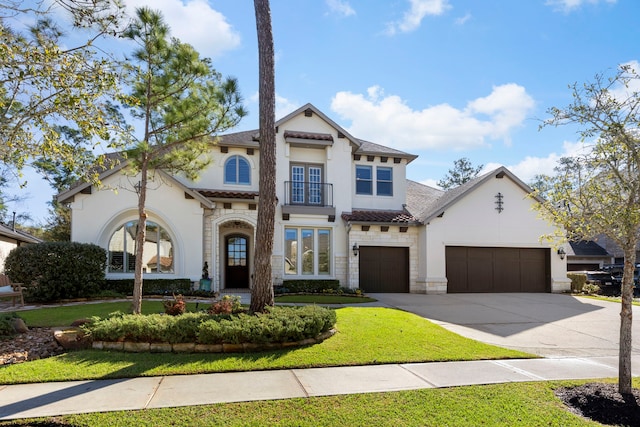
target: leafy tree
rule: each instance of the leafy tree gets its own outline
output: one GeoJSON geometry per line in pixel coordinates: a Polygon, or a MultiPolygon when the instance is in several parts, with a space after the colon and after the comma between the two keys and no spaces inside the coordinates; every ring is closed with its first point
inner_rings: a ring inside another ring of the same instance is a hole
{"type": "Polygon", "coordinates": [[[109,147],[114,140],[111,131],[116,123],[111,99],[118,96],[118,71],[111,60],[100,56],[93,46],[95,41],[104,36],[114,33],[122,11],[118,0],[91,0],[84,1],[58,0],[53,3],[41,1],[30,2],[15,0],[0,0],[0,136],[0,160],[5,166],[13,168],[19,174],[26,164],[37,157],[58,160],[70,169],[84,169],[77,162],[79,149],[91,148],[105,141],[109,147]],[[68,47],[62,29],[53,19],[56,15],[53,6],[62,7],[71,15],[75,28],[91,28],[91,33],[85,43],[68,47]],[[73,145],[60,136],[57,126],[63,123],[76,126],[83,136],[81,145],[73,145]],[[33,19],[36,23],[25,32],[20,31],[23,22],[33,19]]]}
{"type": "Polygon", "coordinates": [[[437,182],[438,186],[445,190],[448,190],[463,184],[476,177],[483,167],[483,165],[481,165],[474,167],[468,158],[461,158],[454,161],[454,167],[448,171],[448,174],[441,180],[437,182]]]}
{"type": "MultiPolygon", "coordinates": [[[[44,178],[57,193],[59,193],[67,189],[82,177],[59,159],[50,159],[45,157],[41,157],[33,162],[33,166],[44,178]]],[[[71,237],[71,211],[69,206],[59,202],[55,195],[50,202],[49,217],[42,237],[47,241],[69,241],[71,237]]],[[[55,127],[61,138],[66,138],[68,145],[73,145],[77,146],[77,165],[84,165],[86,169],[90,163],[94,161],[94,156],[90,151],[82,147],[83,134],[78,130],[66,126],[55,127]]]]}
{"type": "Polygon", "coordinates": [[[640,77],[631,66],[621,66],[610,78],[598,73],[592,83],[570,85],[574,102],[563,108],[553,108],[549,110],[551,118],[543,122],[542,126],[577,125],[581,140],[589,145],[583,154],[570,158],[563,158],[556,169],[556,175],[550,179],[546,201],[538,206],[543,216],[566,228],[566,238],[589,240],[600,234],[607,236],[624,251],[624,269],[622,287],[619,363],[619,390],[621,394],[631,393],[632,307],[634,266],[636,259],[636,247],[640,240],[640,94],[630,88],[637,87],[640,77]]]}
{"type": "Polygon", "coordinates": [[[143,250],[146,237],[146,200],[149,183],[154,179],[154,171],[161,170],[171,173],[182,173],[190,179],[196,179],[200,171],[209,164],[210,159],[207,154],[216,140],[212,137],[218,133],[233,128],[246,113],[242,106],[236,80],[232,78],[223,79],[213,68],[209,59],[203,59],[193,47],[169,36],[169,28],[165,23],[161,14],[148,8],[141,8],[136,10],[136,19],[124,34],[139,46],[128,63],[132,92],[127,103],[133,116],[143,122],[142,134],[139,139],[134,139],[132,148],[127,151],[129,173],[138,176],[139,181],[136,186],[139,219],[136,243],[135,274],[132,310],[137,315],[141,309],[143,280],[142,275],[143,250]]]}
{"type": "Polygon", "coordinates": [[[537,194],[543,198],[547,198],[547,194],[550,189],[550,185],[549,182],[552,178],[547,175],[543,174],[536,174],[530,183],[528,183],[529,187],[534,190],[537,194]]]}
{"type": "Polygon", "coordinates": [[[258,40],[259,72],[259,116],[260,138],[260,173],[259,180],[260,196],[258,204],[258,218],[256,234],[257,243],[254,258],[255,278],[251,294],[251,312],[263,312],[265,307],[274,305],[274,294],[273,290],[271,261],[273,246],[276,199],[275,179],[276,173],[275,142],[275,81],[274,48],[271,19],[270,5],[268,0],[254,0],[258,40]]]}

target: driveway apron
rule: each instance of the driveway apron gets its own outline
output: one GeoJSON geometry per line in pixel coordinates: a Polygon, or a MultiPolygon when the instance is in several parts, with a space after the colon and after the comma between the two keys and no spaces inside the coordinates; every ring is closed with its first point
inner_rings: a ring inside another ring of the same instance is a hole
{"type": "MultiPolygon", "coordinates": [[[[619,350],[620,304],[563,294],[531,293],[511,293],[479,294],[451,294],[435,295],[413,294],[376,294],[370,295],[384,305],[414,313],[463,336],[486,343],[536,354],[545,357],[578,357],[617,356],[619,350]]],[[[640,322],[637,318],[640,313],[638,307],[634,306],[633,336],[637,343],[640,338],[640,322]]],[[[640,344],[634,344],[633,355],[640,355],[640,344]]]]}

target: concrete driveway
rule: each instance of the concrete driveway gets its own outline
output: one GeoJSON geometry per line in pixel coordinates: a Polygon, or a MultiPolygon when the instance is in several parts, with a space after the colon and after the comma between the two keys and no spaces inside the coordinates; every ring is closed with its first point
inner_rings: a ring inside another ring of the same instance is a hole
{"type": "MultiPolygon", "coordinates": [[[[523,351],[546,357],[569,357],[618,356],[619,345],[620,304],[560,294],[524,293],[504,293],[500,294],[456,294],[434,295],[408,294],[376,294],[370,295],[384,305],[412,312],[463,336],[487,343],[523,351]]],[[[640,307],[634,307],[633,335],[634,339],[633,356],[640,356],[640,307]]]]}

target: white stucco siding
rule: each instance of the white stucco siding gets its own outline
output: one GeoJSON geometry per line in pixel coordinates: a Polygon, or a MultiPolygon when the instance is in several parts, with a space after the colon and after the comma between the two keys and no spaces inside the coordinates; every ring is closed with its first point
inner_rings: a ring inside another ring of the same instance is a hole
{"type": "MultiPolygon", "coordinates": [[[[174,273],[146,274],[145,277],[171,277],[199,279],[202,270],[203,226],[203,209],[198,201],[185,198],[184,190],[173,184],[158,180],[150,183],[147,195],[146,208],[149,220],[158,224],[168,232],[173,242],[174,258],[174,273]]],[[[117,188],[118,192],[108,189],[94,190],[92,195],[76,194],[72,206],[73,212],[71,237],[73,241],[96,244],[108,250],[109,241],[115,230],[127,221],[138,219],[137,206],[137,196],[133,190],[132,183],[138,182],[137,177],[128,177],[117,174],[104,181],[106,188],[117,188]]],[[[132,274],[119,274],[109,273],[108,277],[128,277],[132,274]]]]}
{"type": "MultiPolygon", "coordinates": [[[[426,227],[426,273],[427,293],[431,282],[433,289],[443,290],[443,283],[446,279],[446,270],[445,247],[450,246],[540,248],[551,248],[553,246],[540,237],[554,233],[554,228],[538,217],[533,208],[534,200],[527,197],[523,189],[506,177],[501,179],[493,178],[476,188],[452,206],[445,210],[443,217],[432,219],[426,227]],[[497,193],[502,194],[502,213],[497,210],[497,193]]],[[[566,283],[566,261],[561,260],[552,249],[551,262],[552,290],[559,291],[566,283]]]]}
{"type": "Polygon", "coordinates": [[[8,256],[10,251],[18,246],[17,242],[14,240],[7,240],[0,238],[0,273],[4,273],[4,265],[6,257],[8,256]]]}

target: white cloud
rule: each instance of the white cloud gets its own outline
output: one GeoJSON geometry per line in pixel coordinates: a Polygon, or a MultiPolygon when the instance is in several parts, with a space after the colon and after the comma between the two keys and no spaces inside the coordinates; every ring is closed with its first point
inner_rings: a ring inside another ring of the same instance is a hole
{"type": "Polygon", "coordinates": [[[336,13],[342,17],[346,17],[357,14],[351,6],[348,1],[342,0],[326,0],[326,3],[332,13],[336,13]]]}
{"type": "Polygon", "coordinates": [[[393,95],[386,96],[382,88],[375,86],[369,88],[366,96],[349,92],[338,92],[332,100],[331,109],[344,120],[352,122],[347,131],[358,137],[403,150],[442,149],[464,150],[487,146],[487,139],[501,139],[510,144],[510,133],[512,129],[519,127],[533,108],[534,102],[523,87],[516,84],[507,84],[494,87],[489,96],[470,101],[464,109],[457,109],[447,103],[428,107],[422,110],[412,110],[400,97],[393,95]]]}
{"type": "Polygon", "coordinates": [[[387,24],[387,34],[392,35],[396,34],[398,32],[410,32],[416,30],[420,25],[425,16],[430,15],[440,15],[450,8],[449,0],[409,0],[411,5],[410,9],[404,13],[403,17],[401,20],[393,22],[387,24]]]}
{"type": "MultiPolygon", "coordinates": [[[[292,112],[301,106],[300,102],[290,100],[280,95],[276,94],[275,116],[276,120],[280,119],[292,112]]],[[[249,100],[257,105],[259,102],[259,93],[257,92],[251,96],[249,100]]]]}
{"type": "Polygon", "coordinates": [[[464,16],[460,17],[455,20],[455,24],[459,25],[463,25],[472,18],[472,15],[470,13],[466,13],[464,16]]]}
{"type": "Polygon", "coordinates": [[[171,35],[186,43],[193,45],[202,56],[213,58],[238,47],[241,41],[240,35],[227,21],[226,17],[211,7],[206,0],[192,0],[184,2],[180,0],[156,0],[151,3],[147,0],[127,0],[126,4],[128,14],[133,17],[137,8],[145,6],[161,11],[166,23],[171,27],[171,35]]]}
{"type": "MultiPolygon", "coordinates": [[[[557,166],[559,160],[563,157],[570,157],[585,154],[585,150],[589,150],[588,146],[581,142],[574,142],[564,141],[561,153],[552,152],[546,157],[538,157],[528,156],[518,163],[513,165],[506,165],[506,167],[525,183],[529,183],[533,181],[534,177],[541,174],[548,175],[553,175],[555,166],[557,166]]],[[[481,173],[485,173],[504,165],[496,163],[490,163],[483,166],[481,173]]]]}
{"type": "Polygon", "coordinates": [[[546,4],[554,8],[554,10],[566,12],[567,13],[575,10],[579,8],[585,4],[590,4],[594,5],[600,3],[604,3],[615,4],[618,0],[547,0],[546,4]]]}

